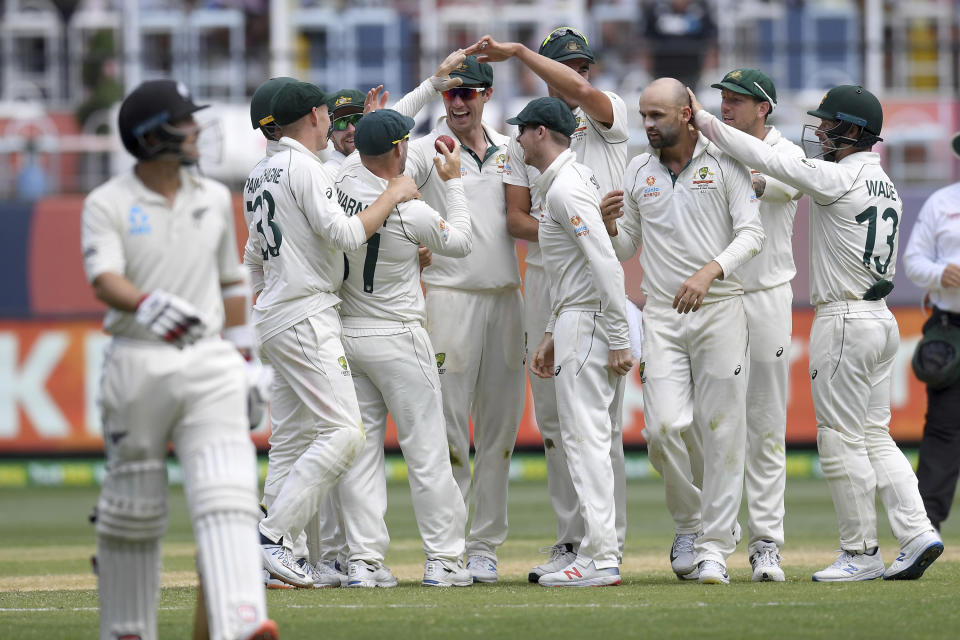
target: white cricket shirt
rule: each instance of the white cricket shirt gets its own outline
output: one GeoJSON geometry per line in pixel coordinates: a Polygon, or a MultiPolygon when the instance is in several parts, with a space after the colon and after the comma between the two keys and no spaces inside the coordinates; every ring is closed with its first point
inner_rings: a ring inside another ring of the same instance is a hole
{"type": "MultiPolygon", "coordinates": [[[[181,185],[172,205],[164,196],[147,188],[132,170],[115,177],[93,190],[85,199],[82,216],[82,246],[86,276],[91,283],[101,274],[109,272],[123,276],[144,292],[162,289],[187,301],[203,314],[208,323],[207,336],[221,332],[224,317],[221,284],[243,280],[243,270],[237,258],[232,199],[226,186],[184,168],[180,170],[181,185]]],[[[157,342],[161,339],[136,321],[135,314],[110,308],[105,316],[104,330],[113,335],[157,342]]]]}
{"type": "Polygon", "coordinates": [[[930,292],[931,302],[940,309],[960,314],[960,288],[944,288],[941,284],[941,278],[948,263],[960,264],[960,183],[956,183],[935,191],[930,195],[921,208],[907,244],[903,259],[907,276],[918,286],[930,292]]]}
{"type": "Polygon", "coordinates": [[[683,283],[711,261],[719,262],[724,274],[712,283],[702,304],[709,304],[744,292],[736,270],[760,252],[765,238],[748,170],[744,166],[712,145],[703,136],[699,136],[691,159],[674,180],[669,171],[659,160],[659,150],[650,147],[630,161],[625,173],[623,216],[617,220],[618,234],[611,239],[619,260],[630,259],[641,245],[640,263],[644,271],[642,290],[648,299],[663,304],[671,304],[683,283]]]}
{"type": "Polygon", "coordinates": [[[254,214],[245,253],[245,262],[256,270],[255,257],[261,257],[264,287],[254,307],[253,319],[262,342],[290,326],[339,302],[337,295],[343,276],[343,250],[357,249],[367,240],[360,218],[347,217],[337,201],[333,182],[319,158],[296,140],[284,136],[279,143],[284,148],[267,160],[259,176],[251,175],[244,189],[245,208],[254,214]]]}
{"type": "MultiPolygon", "coordinates": [[[[399,204],[381,227],[362,247],[346,252],[346,276],[340,291],[341,301],[340,313],[346,324],[352,318],[371,318],[400,321],[425,321],[425,304],[419,280],[420,273],[418,248],[421,243],[437,255],[461,258],[469,254],[472,246],[472,230],[469,211],[464,195],[462,179],[446,181],[447,219],[421,200],[413,200],[399,204]]],[[[349,216],[364,210],[385,191],[388,181],[375,175],[362,165],[347,168],[338,178],[336,185],[339,202],[349,216]]]]}
{"type": "Polygon", "coordinates": [[[879,154],[871,152],[855,152],[838,162],[803,158],[780,153],[754,137],[727,126],[702,109],[696,116],[697,127],[721,148],[748,165],[791,185],[810,196],[810,283],[812,304],[862,299],[867,290],[879,279],[893,280],[898,249],[898,228],[902,213],[902,204],[894,186],[880,164],[879,154]]]}
{"type": "Polygon", "coordinates": [[[589,168],[575,161],[576,155],[569,148],[559,155],[535,183],[545,196],[544,211],[538,230],[538,236],[544,268],[550,283],[552,314],[546,330],[551,332],[556,318],[562,311],[573,310],[596,312],[606,326],[610,349],[630,348],[629,329],[626,317],[624,277],[621,265],[615,255],[602,221],[600,211],[600,192],[598,182],[589,168]]]}
{"type": "MultiPolygon", "coordinates": [[[[571,136],[571,149],[576,155],[576,160],[592,170],[600,186],[601,198],[611,191],[621,188],[624,168],[627,162],[628,125],[626,104],[616,93],[605,91],[613,107],[614,120],[609,128],[595,121],[579,107],[573,111],[578,126],[571,136]]],[[[509,139],[503,177],[504,183],[529,188],[531,202],[530,215],[539,221],[542,207],[542,195],[534,183],[541,173],[534,167],[526,164],[523,149],[514,136],[509,139]]],[[[529,243],[526,259],[527,265],[542,266],[538,243],[529,243]]]]}
{"type": "MultiPolygon", "coordinates": [[[[792,244],[793,225],[797,210],[798,200],[802,194],[795,188],[769,176],[763,176],[767,185],[759,199],[760,219],[766,236],[760,253],[741,267],[738,272],[745,292],[769,289],[791,281],[796,274],[792,244]]],[[[787,139],[773,126],[768,126],[763,142],[781,153],[789,154],[799,158],[804,157],[803,149],[787,139]]]]}
{"type": "MultiPolygon", "coordinates": [[[[423,270],[422,277],[424,284],[464,290],[492,290],[520,287],[520,279],[515,240],[507,231],[504,189],[502,178],[508,138],[484,124],[483,128],[489,144],[486,156],[482,159],[469,152],[465,147],[461,149],[461,173],[473,228],[473,249],[467,258],[452,258],[440,255],[434,256],[432,265],[423,270]]],[[[410,142],[404,173],[414,179],[426,203],[446,217],[446,190],[442,180],[437,176],[432,158],[437,155],[433,142],[440,135],[455,136],[444,118],[430,134],[410,142]]]]}

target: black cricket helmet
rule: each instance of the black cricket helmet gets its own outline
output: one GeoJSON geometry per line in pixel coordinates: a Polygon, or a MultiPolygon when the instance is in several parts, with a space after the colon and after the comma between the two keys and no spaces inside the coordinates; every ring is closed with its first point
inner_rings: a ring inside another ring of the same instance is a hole
{"type": "MultiPolygon", "coordinates": [[[[141,83],[124,99],[119,110],[118,127],[124,147],[139,160],[148,160],[163,154],[181,154],[181,143],[187,136],[170,125],[208,106],[195,104],[187,88],[183,83],[170,80],[152,80],[141,83]]],[[[182,162],[191,163],[194,159],[181,157],[182,162]]]]}

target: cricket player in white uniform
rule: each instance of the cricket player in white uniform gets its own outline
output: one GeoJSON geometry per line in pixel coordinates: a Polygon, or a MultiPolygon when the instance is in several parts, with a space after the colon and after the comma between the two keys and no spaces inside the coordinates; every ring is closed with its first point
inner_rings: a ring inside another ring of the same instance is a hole
{"type": "MultiPolygon", "coordinates": [[[[516,58],[542,78],[548,86],[549,95],[560,98],[570,107],[577,123],[569,144],[579,162],[592,170],[600,185],[601,195],[620,188],[627,157],[628,126],[626,104],[616,93],[596,89],[589,83],[590,69],[594,56],[585,36],[575,29],[564,27],[550,32],[536,53],[519,43],[500,43],[486,35],[467,52],[478,53],[478,60],[493,62],[516,58]]],[[[528,241],[524,282],[524,326],[527,350],[532,350],[545,329],[551,310],[549,286],[538,243],[538,227],[542,206],[542,196],[536,185],[540,170],[525,162],[523,148],[513,137],[508,145],[504,175],[508,230],[514,237],[528,241]]],[[[554,379],[529,376],[537,423],[544,443],[550,497],[557,519],[557,542],[549,549],[550,560],[529,570],[528,579],[534,583],[544,574],[563,568],[573,560],[584,534],[584,526],[576,494],[567,468],[560,428],[554,379]]],[[[611,454],[615,477],[618,546],[622,556],[626,532],[626,487],[622,439],[622,408],[615,410],[611,454]]],[[[617,406],[621,407],[625,377],[618,380],[617,406]]]]}
{"type": "Polygon", "coordinates": [[[435,138],[445,134],[461,142],[461,170],[473,227],[473,251],[465,258],[434,256],[433,264],[421,273],[426,290],[427,329],[436,352],[436,365],[441,379],[445,421],[453,471],[466,504],[473,503],[473,514],[466,540],[467,567],[479,583],[497,581],[497,549],[506,539],[509,465],[522,414],[525,389],[522,301],[516,244],[507,231],[502,177],[507,138],[482,122],[483,107],[493,93],[493,68],[470,55],[450,76],[461,78],[464,85],[443,93],[446,116],[430,134],[409,144],[405,174],[413,178],[428,205],[446,216],[446,186],[434,170],[435,138]],[[472,416],[475,456],[471,480],[469,420],[472,416]]]}
{"type": "MultiPolygon", "coordinates": [[[[784,494],[786,478],[785,437],[792,325],[792,280],[796,273],[792,250],[793,225],[800,193],[796,188],[756,171],[750,171],[765,236],[763,250],[738,271],[744,290],[742,299],[746,313],[750,340],[750,361],[747,392],[747,429],[744,483],[748,509],[748,552],[755,581],[782,581],[786,578],[780,565],[780,551],[784,543],[784,494]]],[[[721,115],[724,122],[761,140],[779,153],[803,157],[803,150],[781,135],[777,129],[765,123],[776,105],[776,89],[770,77],[757,69],[743,68],[731,71],[718,83],[710,85],[722,91],[721,115]]]]}
{"type": "Polygon", "coordinates": [[[821,120],[818,126],[806,125],[803,142],[815,145],[817,158],[808,159],[778,152],[755,138],[724,125],[702,109],[691,92],[698,128],[721,148],[748,165],[811,196],[810,215],[811,301],[817,311],[811,332],[809,369],[818,428],[818,452],[838,516],[841,554],[831,566],[814,574],[814,581],[842,581],[876,579],[917,579],[943,551],[943,544],[926,515],[913,470],[889,434],[891,375],[900,340],[896,321],[883,299],[893,287],[902,203],[872,146],[880,141],[883,115],[880,103],[874,95],[860,86],[842,85],[831,89],[811,115],[821,120]],[[875,500],[879,492],[901,552],[886,571],[878,549],[875,500]],[[806,139],[810,129],[816,138],[806,139]]]}
{"type": "Polygon", "coordinates": [[[642,242],[643,290],[647,298],[643,316],[643,384],[645,427],[651,462],[664,478],[667,504],[675,523],[675,538],[671,556],[672,569],[680,576],[695,574],[703,584],[729,583],[725,562],[736,546],[736,520],[741,500],[746,426],[747,324],[741,296],[743,289],[735,271],[761,250],[764,236],[748,170],[687,128],[692,115],[683,86],[673,78],[660,78],[649,85],[641,95],[640,110],[651,147],[631,160],[626,170],[623,193],[614,192],[604,197],[604,215],[618,258],[625,260],[633,256],[642,242]],[[698,437],[706,454],[702,463],[691,459],[684,440],[698,437]],[[679,536],[696,536],[692,549],[678,555],[679,536]]]}
{"type": "Polygon", "coordinates": [[[540,586],[575,587],[616,585],[620,583],[619,564],[620,557],[615,520],[614,473],[610,453],[619,380],[633,365],[626,311],[623,272],[604,229],[601,215],[599,185],[589,168],[576,162],[569,145],[577,121],[567,105],[557,97],[536,98],[507,123],[520,125],[519,139],[527,160],[542,172],[536,183],[544,198],[538,238],[548,276],[553,310],[544,334],[532,359],[531,370],[540,377],[555,377],[559,413],[569,475],[576,491],[585,531],[575,558],[568,565],[539,577],[540,586]]]}
{"type": "MultiPolygon", "coordinates": [[[[347,274],[340,292],[344,344],[368,438],[352,467],[344,476],[337,491],[343,504],[344,529],[349,547],[349,587],[392,587],[398,582],[382,563],[390,540],[384,518],[387,507],[386,484],[383,444],[388,410],[397,426],[398,440],[407,465],[413,505],[426,557],[423,584],[427,586],[471,586],[473,577],[460,563],[464,548],[466,508],[453,474],[446,439],[439,379],[432,344],[424,326],[425,306],[419,279],[419,246],[423,244],[439,255],[464,258],[471,251],[473,234],[457,156],[445,150],[446,163],[435,160],[437,174],[446,184],[446,219],[420,199],[399,205],[365,245],[347,253],[347,274]]],[[[360,163],[346,164],[336,183],[338,199],[349,216],[361,211],[384,191],[388,179],[402,174],[414,119],[388,109],[369,113],[358,123],[355,138],[360,163]]]]}
{"type": "Polygon", "coordinates": [[[337,203],[332,180],[314,153],[328,142],[329,117],[322,91],[311,83],[286,83],[274,96],[270,112],[283,131],[280,150],[264,164],[261,175],[247,180],[244,193],[254,214],[244,258],[253,276],[254,289],[261,292],[253,311],[263,359],[273,366],[276,375],[271,397],[272,433],[270,459],[283,462],[274,471],[269,464],[263,497],[268,514],[259,524],[264,565],[273,578],[298,586],[313,586],[312,568],[299,566],[290,549],[327,492],[350,465],[365,438],[347,361],[340,341],[341,323],[334,307],[339,301],[336,293],[342,280],[343,250],[355,249],[377,230],[394,206],[417,193],[409,181],[393,180],[383,196],[358,215],[348,218],[337,203]],[[307,420],[300,414],[306,408],[307,420]]]}
{"type": "Polygon", "coordinates": [[[192,115],[197,109],[184,85],[167,79],[142,83],[121,104],[118,126],[125,148],[138,159],[135,169],[113,178],[90,193],[84,202],[82,239],[85,270],[97,297],[109,307],[103,328],[113,336],[106,353],[100,395],[108,467],[96,511],[100,639],[157,639],[157,603],[160,583],[161,539],[167,524],[167,452],[171,441],[183,467],[185,492],[196,539],[210,638],[277,638],[277,627],[267,616],[257,548],[256,464],[253,445],[249,437],[244,362],[236,347],[252,348],[252,330],[244,324],[250,291],[237,257],[231,199],[227,187],[202,177],[188,166],[197,163],[197,126],[192,115]]]}

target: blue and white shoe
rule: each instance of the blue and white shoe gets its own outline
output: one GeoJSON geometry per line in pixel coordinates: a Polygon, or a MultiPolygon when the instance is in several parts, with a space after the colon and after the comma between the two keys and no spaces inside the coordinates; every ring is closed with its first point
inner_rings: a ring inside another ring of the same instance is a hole
{"type": "Polygon", "coordinates": [[[461,566],[457,563],[447,560],[437,559],[429,559],[425,562],[424,575],[422,583],[425,586],[448,587],[452,586],[459,587],[471,586],[473,583],[473,577],[469,571],[461,566]]]}
{"type": "Polygon", "coordinates": [[[916,537],[903,547],[896,559],[885,572],[883,577],[887,580],[914,580],[920,578],[924,572],[944,551],[944,546],[942,541],[935,531],[929,531],[916,537]]]}
{"type": "Polygon", "coordinates": [[[362,560],[350,561],[348,568],[348,582],[346,586],[349,588],[392,588],[397,586],[398,582],[396,578],[386,566],[368,563],[362,560]]]}
{"type": "Polygon", "coordinates": [[[824,582],[857,581],[881,578],[884,574],[884,567],[879,548],[872,556],[864,553],[853,554],[844,550],[833,564],[826,568],[813,574],[813,581],[824,582]]]}
{"type": "Polygon", "coordinates": [[[496,583],[498,579],[497,566],[497,561],[482,555],[470,555],[466,564],[466,568],[471,574],[474,582],[487,583],[496,583]]]}

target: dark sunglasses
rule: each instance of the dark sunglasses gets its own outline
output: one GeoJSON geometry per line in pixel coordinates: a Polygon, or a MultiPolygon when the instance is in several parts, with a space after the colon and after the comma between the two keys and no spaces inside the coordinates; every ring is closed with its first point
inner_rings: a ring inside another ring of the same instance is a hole
{"type": "Polygon", "coordinates": [[[478,96],[486,91],[486,88],[480,87],[458,87],[444,91],[442,95],[446,100],[451,101],[458,97],[464,101],[468,101],[478,96]]]}
{"type": "Polygon", "coordinates": [[[530,123],[522,123],[518,125],[518,135],[523,135],[524,131],[529,128],[535,129],[542,125],[530,123]]]}
{"type": "Polygon", "coordinates": [[[360,113],[357,113],[338,118],[332,122],[332,129],[338,131],[345,131],[350,124],[356,125],[364,114],[360,113]]]}

